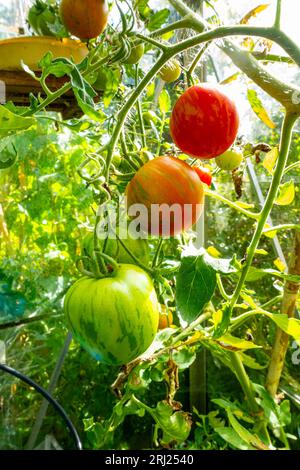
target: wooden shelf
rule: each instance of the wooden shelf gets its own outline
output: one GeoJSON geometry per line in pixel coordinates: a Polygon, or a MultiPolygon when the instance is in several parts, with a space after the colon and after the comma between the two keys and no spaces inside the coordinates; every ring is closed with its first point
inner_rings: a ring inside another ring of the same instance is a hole
{"type": "MultiPolygon", "coordinates": [[[[43,98],[45,96],[39,82],[33,79],[30,75],[23,71],[0,70],[0,81],[4,82],[5,84],[6,101],[12,101],[17,106],[29,106],[29,94],[31,93],[36,96],[40,93],[43,98]]],[[[72,90],[71,90],[47,107],[48,110],[59,112],[61,113],[64,119],[81,116],[82,112],[78,105],[72,90]]],[[[47,84],[50,90],[54,91],[60,88],[67,80],[67,78],[58,78],[49,76],[47,80],[47,84]]]]}

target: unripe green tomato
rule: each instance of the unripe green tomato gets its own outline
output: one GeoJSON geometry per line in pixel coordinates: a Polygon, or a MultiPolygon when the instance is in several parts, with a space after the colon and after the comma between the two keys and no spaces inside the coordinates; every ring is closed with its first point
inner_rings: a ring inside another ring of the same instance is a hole
{"type": "Polygon", "coordinates": [[[134,46],[132,48],[129,57],[123,62],[129,65],[138,63],[144,54],[144,50],[145,50],[143,42],[134,46]]]}
{"type": "Polygon", "coordinates": [[[227,150],[227,151],[215,158],[216,163],[219,168],[221,169],[230,171],[235,169],[239,167],[243,159],[243,155],[242,153],[235,150],[227,150]]]}
{"type": "Polygon", "coordinates": [[[180,77],[181,73],[181,68],[179,62],[175,59],[173,59],[166,63],[160,70],[158,75],[159,75],[161,79],[165,81],[166,83],[170,83],[175,81],[180,77]]]}
{"type": "Polygon", "coordinates": [[[143,112],[143,118],[146,123],[149,124],[152,122],[155,124],[159,121],[160,121],[160,119],[154,111],[150,110],[143,112]]]}
{"type": "MultiPolygon", "coordinates": [[[[95,81],[92,84],[93,88],[98,91],[105,91],[108,83],[109,77],[106,73],[105,69],[100,69],[97,73],[97,77],[95,81]]],[[[119,78],[121,77],[121,73],[120,69],[117,69],[117,73],[119,78]]]]}

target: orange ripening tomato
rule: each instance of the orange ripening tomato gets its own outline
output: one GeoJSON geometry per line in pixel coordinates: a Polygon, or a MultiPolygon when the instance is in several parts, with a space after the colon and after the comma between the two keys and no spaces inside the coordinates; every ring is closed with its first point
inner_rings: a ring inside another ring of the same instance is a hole
{"type": "Polygon", "coordinates": [[[164,329],[170,327],[173,323],[173,316],[171,311],[166,312],[166,311],[162,313],[160,313],[159,318],[159,322],[158,329],[164,329]]]}
{"type": "Polygon", "coordinates": [[[170,132],[174,142],[181,151],[195,158],[206,159],[214,158],[223,153],[231,146],[235,139],[238,131],[239,123],[239,118],[237,109],[234,102],[227,96],[224,93],[221,87],[214,87],[207,84],[201,84],[201,86],[192,86],[183,93],[176,102],[172,111],[170,122],[170,132]]]}
{"type": "Polygon", "coordinates": [[[149,161],[140,168],[128,185],[126,189],[127,205],[128,215],[132,217],[136,216],[136,220],[139,224],[142,231],[147,232],[152,235],[167,236],[172,236],[187,230],[193,226],[199,218],[203,210],[204,196],[204,189],[196,170],[183,161],[171,156],[161,156],[149,161]]]}
{"type": "Polygon", "coordinates": [[[62,21],[66,28],[70,33],[83,40],[86,39],[91,39],[95,38],[105,30],[108,21],[109,9],[106,0],[61,0],[60,13],[62,21]]]}

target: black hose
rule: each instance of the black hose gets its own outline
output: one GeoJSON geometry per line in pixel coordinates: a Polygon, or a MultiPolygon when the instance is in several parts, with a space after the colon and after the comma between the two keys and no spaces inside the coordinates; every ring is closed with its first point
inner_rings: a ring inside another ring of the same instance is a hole
{"type": "Polygon", "coordinates": [[[44,388],[40,386],[31,379],[18,371],[6,365],[0,363],[0,370],[1,370],[10,374],[21,380],[27,384],[32,387],[46,399],[56,410],[60,415],[64,421],[74,441],[77,450],[82,450],[82,444],[79,436],[74,426],[65,411],[62,407],[44,388]]]}

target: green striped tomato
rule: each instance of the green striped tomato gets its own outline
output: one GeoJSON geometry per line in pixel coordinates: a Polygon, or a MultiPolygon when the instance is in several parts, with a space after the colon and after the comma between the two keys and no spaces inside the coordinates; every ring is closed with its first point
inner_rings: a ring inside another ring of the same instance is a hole
{"type": "Polygon", "coordinates": [[[125,264],[119,266],[112,276],[99,279],[84,277],[78,280],[67,292],[64,302],[64,310],[75,339],[96,359],[107,364],[116,365],[126,364],[140,355],[148,348],[153,341],[158,328],[159,314],[159,305],[152,281],[145,271],[136,266],[125,264]]]}

